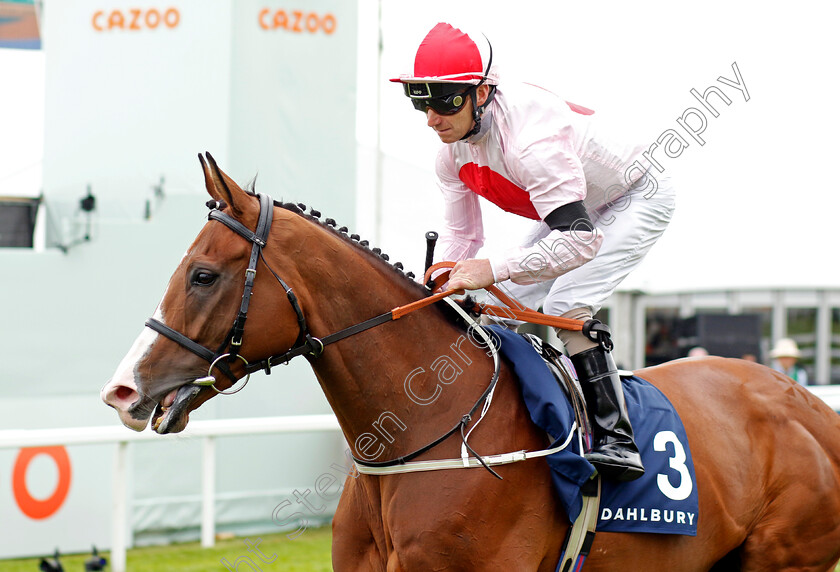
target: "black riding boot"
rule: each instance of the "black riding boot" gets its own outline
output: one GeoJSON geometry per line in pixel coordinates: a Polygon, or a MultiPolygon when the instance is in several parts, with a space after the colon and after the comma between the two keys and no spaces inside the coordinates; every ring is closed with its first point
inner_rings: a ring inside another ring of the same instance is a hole
{"type": "Polygon", "coordinates": [[[634,441],[632,428],[628,415],[620,379],[612,355],[599,346],[582,352],[571,357],[580,381],[593,427],[594,443],[591,452],[584,455],[606,479],[621,481],[630,481],[643,476],[644,469],[638,449],[634,441]]]}

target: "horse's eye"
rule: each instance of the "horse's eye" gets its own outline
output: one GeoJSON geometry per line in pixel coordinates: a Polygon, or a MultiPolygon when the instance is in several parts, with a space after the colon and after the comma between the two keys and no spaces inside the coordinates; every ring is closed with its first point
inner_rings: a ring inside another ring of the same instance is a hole
{"type": "Polygon", "coordinates": [[[218,276],[218,275],[205,270],[198,270],[193,273],[192,280],[192,284],[198,286],[208,286],[213,284],[218,276]]]}

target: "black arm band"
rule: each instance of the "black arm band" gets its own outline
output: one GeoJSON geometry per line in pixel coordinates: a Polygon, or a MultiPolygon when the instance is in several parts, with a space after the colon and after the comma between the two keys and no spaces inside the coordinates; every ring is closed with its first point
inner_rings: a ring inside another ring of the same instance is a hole
{"type": "Polygon", "coordinates": [[[545,217],[544,222],[553,230],[559,230],[562,232],[567,232],[571,230],[592,232],[594,227],[584,206],[583,201],[577,201],[559,207],[550,213],[545,217]]]}

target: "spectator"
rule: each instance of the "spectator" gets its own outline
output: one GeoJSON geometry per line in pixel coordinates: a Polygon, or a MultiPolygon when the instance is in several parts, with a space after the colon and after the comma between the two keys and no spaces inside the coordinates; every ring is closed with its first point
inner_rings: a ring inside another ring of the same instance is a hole
{"type": "Polygon", "coordinates": [[[776,370],[785,374],[801,385],[808,385],[808,379],[807,372],[800,366],[796,363],[802,355],[795,341],[789,338],[783,338],[778,340],[775,346],[770,353],[770,357],[774,359],[773,368],[776,370]]]}

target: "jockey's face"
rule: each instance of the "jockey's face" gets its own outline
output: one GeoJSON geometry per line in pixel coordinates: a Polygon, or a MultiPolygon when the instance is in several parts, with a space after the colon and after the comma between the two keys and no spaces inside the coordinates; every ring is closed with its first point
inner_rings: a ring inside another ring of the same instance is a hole
{"type": "MultiPolygon", "coordinates": [[[[453,143],[458,141],[466,135],[474,126],[472,98],[468,98],[467,102],[461,110],[452,115],[441,115],[429,107],[426,112],[427,116],[427,125],[435,130],[442,142],[447,143],[453,143]]],[[[485,84],[478,87],[476,94],[478,105],[480,106],[486,101],[489,91],[489,87],[485,84]]]]}

